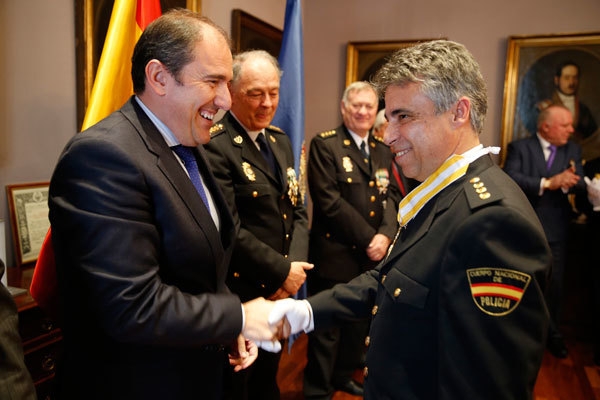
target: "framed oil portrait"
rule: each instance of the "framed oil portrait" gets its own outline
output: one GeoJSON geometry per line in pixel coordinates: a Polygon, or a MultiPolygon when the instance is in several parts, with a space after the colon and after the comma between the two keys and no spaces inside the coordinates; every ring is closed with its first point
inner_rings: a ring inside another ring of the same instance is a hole
{"type": "Polygon", "coordinates": [[[265,50],[277,58],[280,52],[283,32],[279,29],[240,9],[232,9],[231,33],[233,44],[233,50],[234,54],[248,50],[265,50]]]}
{"type": "Polygon", "coordinates": [[[385,62],[390,55],[398,49],[410,46],[420,42],[428,41],[433,39],[417,39],[415,40],[391,41],[364,41],[348,42],[347,47],[346,76],[346,86],[355,81],[369,81],[377,71],[385,62]]]}
{"type": "MultiPolygon", "coordinates": [[[[114,0],[74,0],[75,6],[76,52],[77,114],[77,126],[81,127],[92,89],[96,72],[102,51],[114,3],[114,0]]],[[[201,0],[160,0],[162,13],[173,8],[187,8],[193,11],[201,12],[201,0]]]]}
{"type": "Polygon", "coordinates": [[[41,247],[42,243],[49,228],[50,224],[48,216],[48,204],[49,182],[30,183],[7,185],[6,189],[7,191],[11,227],[15,249],[16,260],[17,266],[24,266],[32,264],[37,260],[41,247]]]}
{"type": "Polygon", "coordinates": [[[502,120],[502,149],[499,162],[504,163],[506,147],[511,141],[535,134],[539,111],[553,103],[561,103],[573,110],[575,132],[572,138],[582,146],[582,157],[588,161],[600,156],[600,78],[600,32],[588,33],[525,36],[510,36],[508,41],[502,120]]]}

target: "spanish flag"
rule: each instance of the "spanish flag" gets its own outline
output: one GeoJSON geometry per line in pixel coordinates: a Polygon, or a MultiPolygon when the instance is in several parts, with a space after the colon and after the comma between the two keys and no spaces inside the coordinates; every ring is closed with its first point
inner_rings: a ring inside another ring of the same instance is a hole
{"type": "Polygon", "coordinates": [[[134,47],[141,34],[148,24],[161,15],[160,0],[115,0],[102,52],[81,130],[85,130],[121,107],[133,93],[133,87],[131,77],[131,59],[134,47]]]}
{"type": "MultiPolygon", "coordinates": [[[[84,121],[82,130],[91,126],[122,106],[133,92],[131,76],[131,58],[135,44],[148,24],[161,15],[160,0],[115,0],[103,49],[84,121]]],[[[56,268],[50,227],[43,243],[35,267],[30,287],[30,294],[50,317],[60,319],[58,308],[58,284],[56,274],[56,268]]]]}

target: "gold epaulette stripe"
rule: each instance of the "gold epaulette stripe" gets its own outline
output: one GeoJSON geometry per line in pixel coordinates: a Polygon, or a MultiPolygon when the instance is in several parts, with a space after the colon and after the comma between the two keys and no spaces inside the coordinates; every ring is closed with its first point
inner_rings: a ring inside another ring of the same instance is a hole
{"type": "Polygon", "coordinates": [[[336,135],[336,130],[328,130],[330,131],[326,131],[319,134],[320,137],[325,138],[332,137],[336,135]]]}
{"type": "Polygon", "coordinates": [[[224,128],[224,125],[219,123],[212,126],[209,131],[211,135],[212,135],[218,132],[224,128]]]}

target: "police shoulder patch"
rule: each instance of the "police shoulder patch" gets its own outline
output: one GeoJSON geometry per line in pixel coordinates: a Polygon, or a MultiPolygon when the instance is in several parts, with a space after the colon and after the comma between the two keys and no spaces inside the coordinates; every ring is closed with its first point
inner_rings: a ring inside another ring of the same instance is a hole
{"type": "Polygon", "coordinates": [[[502,268],[481,267],[466,270],[467,276],[472,298],[476,306],[483,312],[492,316],[503,316],[511,313],[517,308],[523,296],[531,281],[531,276],[522,272],[514,270],[502,268]]]}

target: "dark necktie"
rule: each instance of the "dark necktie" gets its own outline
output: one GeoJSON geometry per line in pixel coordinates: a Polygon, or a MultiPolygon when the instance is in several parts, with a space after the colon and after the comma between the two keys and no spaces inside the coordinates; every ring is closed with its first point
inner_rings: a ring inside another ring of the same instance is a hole
{"type": "Polygon", "coordinates": [[[193,148],[180,145],[175,146],[171,149],[179,156],[188,172],[190,179],[197,191],[206,207],[210,213],[210,208],[208,200],[201,179],[197,163],[195,156],[193,152],[193,148]]]}
{"type": "Polygon", "coordinates": [[[368,162],[369,158],[369,154],[367,152],[366,145],[366,141],[363,140],[361,143],[360,148],[360,150],[365,160],[365,162],[368,162]]]}
{"type": "Polygon", "coordinates": [[[259,145],[261,153],[267,162],[272,173],[277,177],[277,169],[275,159],[271,150],[266,141],[265,135],[261,132],[257,137],[256,141],[259,145]]]}
{"type": "Polygon", "coordinates": [[[551,170],[550,169],[553,163],[556,153],[557,147],[554,145],[549,145],[548,147],[550,151],[550,153],[547,160],[547,170],[551,170]]]}

